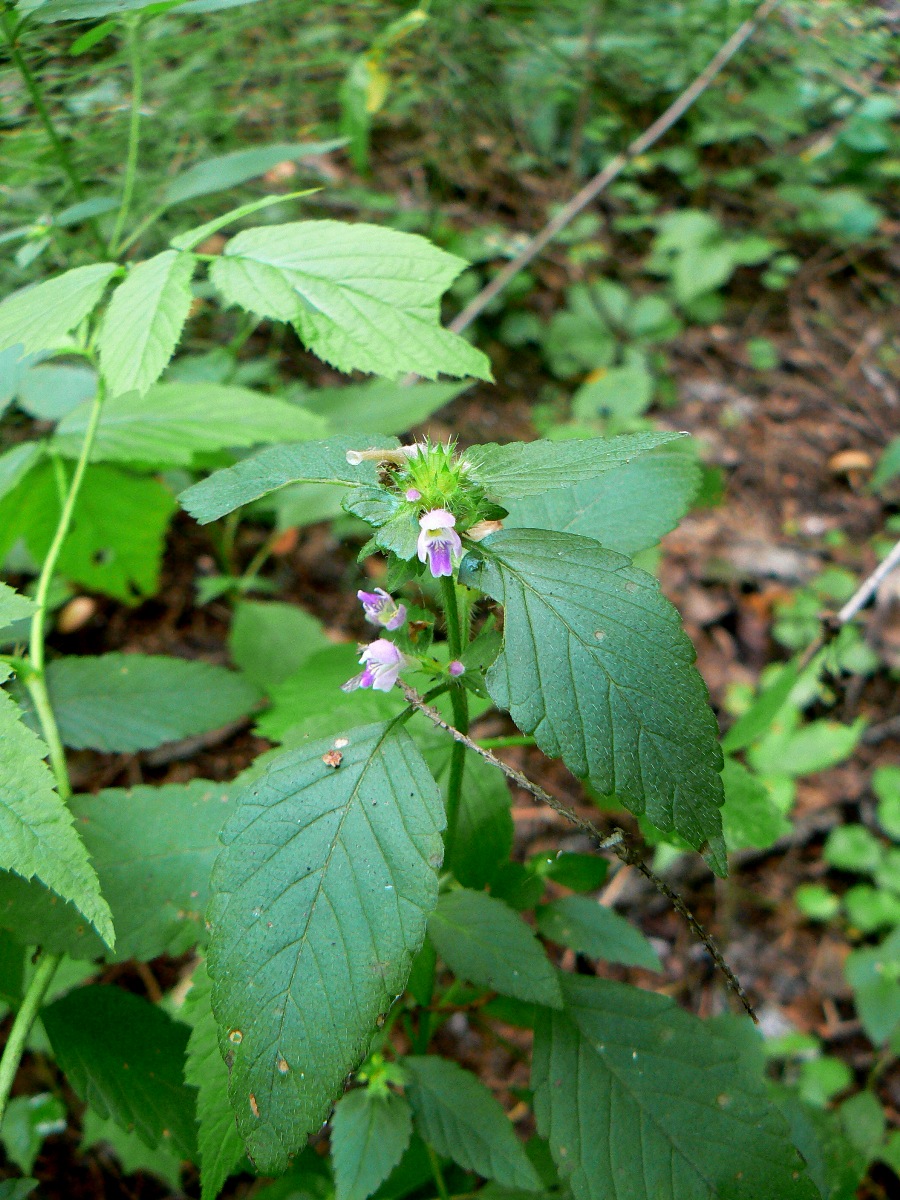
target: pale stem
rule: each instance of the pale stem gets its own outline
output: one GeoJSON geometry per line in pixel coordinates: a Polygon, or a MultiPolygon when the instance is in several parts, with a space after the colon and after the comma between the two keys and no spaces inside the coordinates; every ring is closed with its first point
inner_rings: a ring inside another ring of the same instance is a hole
{"type": "Polygon", "coordinates": [[[117,254],[119,241],[127,220],[133,196],[136,179],[140,134],[141,110],[143,83],[143,67],[138,35],[140,23],[138,19],[127,22],[127,42],[132,78],[132,88],[128,145],[125,174],[122,197],[113,233],[109,245],[109,254],[117,254]]]}

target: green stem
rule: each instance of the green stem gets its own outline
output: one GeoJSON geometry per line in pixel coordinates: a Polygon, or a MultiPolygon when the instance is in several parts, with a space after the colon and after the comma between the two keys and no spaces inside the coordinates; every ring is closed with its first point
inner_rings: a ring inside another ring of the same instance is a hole
{"type": "MultiPolygon", "coordinates": [[[[455,844],[465,763],[466,749],[462,743],[454,742],[451,757],[447,792],[445,850],[445,862],[451,862],[455,844]]],[[[451,577],[442,577],[441,582],[442,599],[444,607],[449,652],[451,659],[459,659],[463,650],[463,636],[455,580],[451,577]]],[[[455,728],[467,734],[469,726],[468,697],[464,686],[455,681],[450,688],[450,692],[455,728]]]]}
{"type": "Polygon", "coordinates": [[[431,1146],[426,1143],[426,1148],[431,1166],[433,1176],[440,1200],[450,1200],[450,1194],[445,1182],[439,1160],[436,1153],[431,1146]]]}
{"type": "Polygon", "coordinates": [[[118,251],[118,244],[128,216],[133,196],[136,178],[140,135],[141,109],[143,85],[143,67],[138,33],[140,28],[139,18],[127,22],[127,45],[132,77],[132,89],[127,157],[122,197],[114,229],[109,244],[109,255],[115,255],[118,251]]]}
{"type": "Polygon", "coordinates": [[[44,737],[49,749],[51,762],[60,795],[66,800],[72,793],[61,740],[47,690],[45,678],[45,634],[49,594],[53,576],[64,542],[70,528],[75,506],[82,484],[99,424],[104,394],[104,385],[101,377],[92,407],[80,454],[62,508],[58,524],[39,577],[35,597],[37,609],[32,619],[29,648],[30,669],[27,685],[35,704],[44,737]]]}
{"type": "MultiPolygon", "coordinates": [[[[0,21],[11,58],[22,79],[30,99],[47,135],[59,164],[79,200],[83,200],[85,196],[84,186],[75,168],[66,146],[45,103],[40,86],[18,44],[18,27],[13,15],[4,3],[0,13],[0,21]]],[[[95,241],[102,253],[105,249],[96,221],[92,219],[88,223],[95,241]]]]}
{"type": "Polygon", "coordinates": [[[534,737],[527,735],[509,735],[490,738],[477,739],[478,745],[485,749],[493,749],[517,746],[531,746],[536,745],[534,737]]]}
{"type": "Polygon", "coordinates": [[[62,955],[44,954],[39,962],[11,1028],[0,1062],[0,1124],[3,1119],[11,1090],[28,1036],[54,974],[61,960],[62,955]]]}

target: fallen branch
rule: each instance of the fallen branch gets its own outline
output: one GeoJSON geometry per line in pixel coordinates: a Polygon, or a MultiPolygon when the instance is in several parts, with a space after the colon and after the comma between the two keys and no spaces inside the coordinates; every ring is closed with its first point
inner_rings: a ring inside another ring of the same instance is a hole
{"type": "Polygon", "coordinates": [[[711,937],[677,893],[646,864],[638,851],[627,844],[625,831],[617,827],[608,835],[604,835],[593,823],[579,815],[516,769],[507,764],[449,723],[413,689],[401,681],[402,690],[408,703],[438,727],[500,771],[518,786],[548,806],[581,832],[588,836],[598,850],[613,852],[624,864],[635,867],[671,903],[706,949],[750,1017],[758,1024],[754,1009],[743,987],[711,937]]]}

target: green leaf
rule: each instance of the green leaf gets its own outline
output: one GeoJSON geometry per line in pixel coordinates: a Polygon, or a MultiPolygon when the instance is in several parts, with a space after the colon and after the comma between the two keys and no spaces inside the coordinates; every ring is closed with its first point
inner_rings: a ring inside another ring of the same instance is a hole
{"type": "Polygon", "coordinates": [[[764,783],[732,758],[726,758],[722,775],[725,797],[722,813],[723,830],[729,852],[751,847],[767,848],[791,831],[791,826],[771,797],[764,783]]]}
{"type": "Polygon", "coordinates": [[[78,405],[93,398],[97,389],[97,373],[89,366],[52,363],[42,363],[32,367],[25,372],[19,385],[17,396],[17,406],[40,420],[58,421],[78,405]]]}
{"type": "Polygon", "coordinates": [[[335,1177],[335,1200],[365,1200],[373,1194],[399,1163],[409,1143],[412,1131],[412,1117],[407,1099],[390,1092],[382,1094],[363,1088],[348,1092],[337,1103],[332,1120],[331,1151],[335,1177]]]}
{"type": "Polygon", "coordinates": [[[211,268],[211,279],[226,301],[269,319],[293,322],[305,346],[341,371],[359,370],[394,377],[411,370],[428,379],[442,374],[491,378],[486,356],[439,324],[439,298],[466,265],[461,259],[440,250],[421,237],[361,223],[351,225],[333,221],[309,221],[245,230],[232,239],[211,268]]]}
{"type": "Polygon", "coordinates": [[[866,1034],[876,1046],[890,1039],[900,1024],[900,929],[896,929],[878,946],[853,950],[845,961],[845,975],[853,990],[856,1008],[866,1034]]]}
{"type": "MultiPolygon", "coordinates": [[[[40,459],[44,452],[44,444],[40,442],[25,442],[13,447],[0,456],[0,500],[9,494],[40,459]]],[[[5,549],[1,552],[5,555],[5,549]]]]}
{"type": "MultiPolygon", "coordinates": [[[[472,754],[466,761],[453,848],[445,864],[464,887],[482,889],[491,882],[499,867],[508,860],[515,840],[509,789],[501,772],[472,754]]],[[[445,790],[449,783],[452,742],[445,736],[422,751],[435,778],[445,790]]]]}
{"type": "Polygon", "coordinates": [[[95,985],[75,989],[41,1011],[43,1023],[58,1063],[78,1096],[101,1115],[136,1133],[149,1148],[168,1144],[183,1158],[193,1159],[196,1152],[195,1121],[196,1092],[184,1084],[182,1077],[189,1030],[158,1007],[117,987],[95,985]]]}
{"type": "Polygon", "coordinates": [[[18,593],[8,585],[0,581],[0,628],[13,622],[30,617],[36,609],[34,601],[29,598],[18,593]]]}
{"type": "Polygon", "coordinates": [[[410,386],[376,379],[360,384],[341,387],[319,388],[301,397],[304,407],[322,417],[333,430],[352,429],[360,434],[400,435],[423,421],[472,386],[468,380],[458,383],[418,383],[410,386]]]}
{"type": "Polygon", "coordinates": [[[113,293],[101,326],[98,343],[101,371],[111,398],[133,392],[143,395],[157,380],[168,363],[179,341],[192,301],[191,280],[195,265],[194,256],[173,250],[166,250],[132,268],[113,293]]]}
{"type": "Polygon", "coordinates": [[[775,681],[758,695],[748,710],[737,719],[722,739],[722,748],[727,753],[734,753],[745,748],[767,732],[775,718],[799,680],[797,663],[789,663],[782,667],[775,681]]]}
{"type": "Polygon", "coordinates": [[[577,420],[594,420],[598,418],[632,418],[640,415],[647,409],[653,396],[654,384],[653,376],[642,362],[609,368],[582,385],[572,399],[572,415],[577,420]]]}
{"type": "Polygon", "coordinates": [[[209,877],[220,847],[218,834],[233,809],[236,786],[194,779],[190,783],[137,787],[131,790],[105,789],[95,795],[79,795],[71,798],[72,813],[111,910],[116,932],[116,952],[110,954],[74,907],[60,904],[55,896],[35,882],[17,886],[11,877],[0,876],[0,923],[9,928],[18,942],[41,943],[51,951],[80,959],[149,960],[163,954],[178,956],[206,942],[205,911],[209,896],[209,877]]]}
{"type": "Polygon", "coordinates": [[[215,1200],[227,1179],[238,1167],[244,1157],[244,1148],[238,1133],[228,1096],[228,1070],[219,1049],[216,1027],[211,1008],[211,985],[205,964],[201,962],[194,972],[183,1012],[184,1018],[191,1026],[185,1066],[185,1081],[197,1089],[198,1146],[201,1172],[201,1200],[215,1200]]]}
{"type": "Polygon", "coordinates": [[[505,526],[511,528],[541,528],[591,537],[607,548],[630,556],[654,545],[678,523],[690,506],[699,484],[700,472],[695,456],[685,452],[677,445],[662,447],[630,462],[612,469],[598,478],[585,480],[575,486],[548,492],[512,503],[505,526]]]}
{"type": "Polygon", "coordinates": [[[472,447],[465,452],[464,459],[469,465],[469,478],[483,486],[490,496],[501,503],[538,495],[557,488],[568,488],[619,467],[659,446],[684,436],[683,434],[655,431],[608,438],[576,439],[558,442],[542,440],[527,443],[515,442],[506,445],[488,444],[472,447]]]}
{"type": "Polygon", "coordinates": [[[559,944],[596,959],[660,972],[662,968],[658,955],[644,936],[633,924],[606,906],[584,896],[565,896],[537,909],[536,918],[538,929],[543,936],[559,944]]]}
{"type": "Polygon", "coordinates": [[[26,1179],[7,1180],[0,1182],[0,1200],[27,1200],[38,1186],[38,1180],[28,1178],[26,1179]]]}
{"type": "Polygon", "coordinates": [[[280,143],[256,146],[249,149],[234,151],[195,164],[174,178],[168,185],[163,197],[164,203],[169,206],[230,189],[261,176],[278,164],[288,161],[301,161],[329,153],[346,145],[346,139],[338,138],[320,142],[300,143],[280,143]]]}
{"type": "MultiPolygon", "coordinates": [[[[64,578],[130,604],[157,591],[165,532],[176,505],[170,491],[154,479],[136,477],[107,466],[94,466],[87,471],[75,507],[71,529],[62,547],[57,572],[64,578]]],[[[0,559],[21,536],[37,563],[44,561],[58,524],[62,503],[56,469],[46,460],[33,469],[0,503],[0,559]]]]}
{"type": "Polygon", "coordinates": [[[319,620],[296,605],[274,602],[244,601],[237,605],[229,639],[232,658],[252,682],[265,691],[269,691],[294,673],[314,654],[330,646],[319,620]]]}
{"type": "Polygon", "coordinates": [[[562,976],[566,1012],[540,1011],[537,1021],[532,1079],[539,1132],[549,1139],[556,1164],[578,1200],[713,1200],[812,1200],[817,1195],[787,1134],[785,1123],[768,1100],[764,1082],[741,1068],[737,1049],[665,997],[609,981],[579,976],[562,976]]]}
{"type": "Polygon", "coordinates": [[[444,815],[439,791],[408,734],[379,725],[353,729],[341,739],[339,767],[331,765],[334,742],[328,739],[282,755],[240,795],[238,811],[222,832],[224,849],[214,869],[209,965],[222,1051],[230,1068],[230,1093],[239,1128],[255,1164],[265,1173],[279,1173],[309,1134],[319,1128],[346,1076],[364,1056],[377,1020],[404,988],[413,956],[423,942],[427,917],[436,903],[444,815]]]}
{"type": "Polygon", "coordinates": [[[505,531],[489,536],[464,558],[459,580],[486,592],[505,607],[503,649],[485,677],[491,697],[549,756],[560,757],[576,776],[587,779],[602,795],[612,795],[665,832],[675,831],[697,849],[711,846],[717,870],[725,870],[719,809],[723,798],[716,724],[702,679],[693,665],[694,650],[680,626],[677,612],[661,594],[656,580],[587,538],[531,530],[505,531]]]}
{"type": "MultiPolygon", "coordinates": [[[[225,449],[318,436],[325,431],[323,421],[303,409],[246,387],[199,383],[165,383],[154,386],[143,396],[134,391],[105,402],[91,455],[91,461],[113,461],[160,465],[190,465],[197,455],[225,449]]],[[[63,419],[51,444],[54,450],[72,457],[78,457],[90,417],[90,405],[82,405],[63,419]]]]}
{"type": "Polygon", "coordinates": [[[294,192],[269,195],[235,208],[201,225],[185,231],[170,239],[170,246],[176,249],[186,251],[193,250],[214,233],[232,223],[264,209],[283,204],[295,199],[312,194],[318,189],[306,189],[294,192]]]}
{"type": "Polygon", "coordinates": [[[13,872],[25,880],[36,877],[63,899],[72,902],[110,946],[114,944],[115,936],[110,912],[84,846],[75,830],[71,813],[55,790],[52,774],[44,761],[47,751],[42,741],[20,722],[18,707],[6,693],[0,691],[0,869],[13,872]]]}
{"type": "Polygon", "coordinates": [[[541,1190],[541,1182],[501,1105],[480,1080],[454,1062],[435,1056],[415,1056],[402,1059],[402,1066],[410,1078],[406,1090],[420,1135],[440,1154],[450,1158],[464,1168],[507,1187],[536,1191],[541,1190]]]}
{"type": "Polygon", "coordinates": [[[555,972],[535,934],[521,917],[501,901],[483,892],[463,888],[442,893],[428,926],[429,936],[439,954],[457,976],[478,986],[497,991],[502,994],[556,1008],[561,1007],[562,1000],[555,972]]]}
{"type": "Polygon", "coordinates": [[[770,1084],[771,1094],[790,1125],[791,1138],[803,1157],[809,1174],[824,1200],[856,1200],[859,1187],[866,1172],[867,1160],[843,1134],[838,1113],[818,1110],[805,1103],[794,1090],[770,1084]]]}
{"type": "Polygon", "coordinates": [[[7,1104],[0,1136],[7,1156],[24,1174],[29,1175],[45,1139],[49,1135],[64,1132],[66,1128],[66,1109],[61,1101],[50,1093],[43,1093],[36,1095],[15,1097],[7,1104]]]}
{"type": "MultiPolygon", "coordinates": [[[[272,446],[210,476],[181,494],[179,500],[185,509],[201,524],[206,524],[238,508],[289,484],[298,483],[315,483],[336,485],[345,488],[377,484],[377,468],[375,463],[366,461],[357,466],[348,465],[347,451],[363,449],[357,436],[341,435],[324,440],[288,445],[272,446]]],[[[394,448],[397,443],[392,439],[386,439],[385,448],[394,448]]]]}
{"type": "Polygon", "coordinates": [[[789,727],[779,730],[773,729],[765,739],[753,747],[748,756],[751,766],[761,774],[785,774],[793,777],[806,775],[838,764],[850,755],[864,732],[866,721],[862,717],[850,725],[824,720],[811,721],[798,729],[789,727]]]}
{"type": "Polygon", "coordinates": [[[47,680],[54,711],[64,743],[76,749],[95,749],[110,753],[144,750],[219,728],[251,712],[260,696],[253,686],[236,673],[208,663],[163,656],[115,653],[90,657],[71,656],[53,661],[48,667],[47,680]]]}
{"type": "Polygon", "coordinates": [[[102,1118],[89,1106],[84,1112],[82,1120],[82,1139],[79,1149],[83,1152],[101,1144],[110,1150],[118,1161],[122,1174],[127,1176],[139,1171],[152,1175],[166,1183],[173,1193],[181,1194],[181,1157],[168,1145],[163,1142],[152,1151],[141,1140],[136,1133],[128,1133],[113,1121],[102,1118]]]}
{"type": "Polygon", "coordinates": [[[59,347],[68,333],[78,325],[94,309],[113,274],[120,270],[116,263],[102,263],[72,269],[61,275],[13,293],[0,303],[0,351],[19,344],[22,357],[40,350],[53,350],[59,347]]]}

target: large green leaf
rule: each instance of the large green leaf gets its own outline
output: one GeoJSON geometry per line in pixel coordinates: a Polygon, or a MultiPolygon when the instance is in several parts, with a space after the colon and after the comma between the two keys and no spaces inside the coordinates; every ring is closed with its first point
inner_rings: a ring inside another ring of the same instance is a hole
{"type": "MultiPolygon", "coordinates": [[[[134,391],[105,402],[91,457],[93,461],[137,462],[158,465],[189,465],[199,453],[317,436],[324,432],[324,421],[304,409],[247,388],[200,382],[158,384],[143,395],[134,391]]],[[[74,458],[79,454],[90,416],[90,405],[81,405],[61,421],[51,447],[74,458]]]]}
{"type": "Polygon", "coordinates": [[[331,221],[308,221],[245,230],[232,239],[211,268],[211,278],[227,302],[238,305],[266,318],[292,322],[308,348],[341,371],[361,370],[391,377],[412,371],[430,379],[441,373],[490,379],[489,363],[483,354],[439,324],[439,298],[466,266],[464,261],[433,246],[425,238],[361,223],[352,225],[331,221]]]}
{"type": "Polygon", "coordinates": [[[36,364],[24,372],[16,396],[17,406],[29,414],[41,420],[58,421],[79,405],[93,398],[97,390],[97,373],[89,366],[52,362],[36,364]]]}
{"type": "Polygon", "coordinates": [[[483,892],[461,888],[442,894],[428,924],[429,936],[439,954],[457,976],[472,983],[518,999],[561,1008],[562,1000],[555,972],[534,933],[521,917],[501,901],[483,892]]]}
{"type": "Polygon", "coordinates": [[[195,164],[170,181],[162,198],[168,206],[233,188],[261,176],[282,162],[299,161],[329,153],[345,144],[346,139],[338,138],[321,142],[299,143],[280,143],[254,146],[248,149],[233,151],[195,164]]]}
{"type": "Polygon", "coordinates": [[[0,351],[19,344],[23,356],[39,350],[52,350],[60,346],[67,334],[78,325],[95,307],[112,275],[119,269],[115,263],[101,263],[69,270],[61,275],[7,296],[0,304],[0,351]]]}
{"type": "Polygon", "coordinates": [[[470,387],[470,382],[454,383],[443,382],[408,385],[377,379],[343,387],[321,388],[302,396],[303,406],[320,415],[335,430],[353,429],[361,434],[399,435],[419,424],[470,387]]]}
{"type": "Polygon", "coordinates": [[[503,650],[486,673],[490,697],[550,756],[560,756],[576,777],[587,778],[602,795],[614,795],[635,813],[645,813],[658,829],[677,832],[696,848],[710,848],[717,870],[726,870],[719,809],[723,798],[716,724],[702,679],[693,665],[694,649],[681,628],[677,612],[661,594],[657,581],[620,556],[583,537],[532,530],[504,530],[486,539],[464,558],[460,580],[487,593],[505,606],[503,650]]]}
{"type": "Polygon", "coordinates": [[[380,1093],[366,1087],[347,1092],[337,1103],[332,1120],[331,1135],[331,1151],[335,1177],[335,1200],[365,1200],[375,1192],[400,1161],[409,1143],[412,1131],[412,1116],[407,1100],[391,1092],[380,1093]]]}
{"type": "Polygon", "coordinates": [[[76,749],[90,748],[107,752],[135,752],[219,728],[249,713],[259,700],[259,692],[240,675],[210,664],[171,657],[116,653],[91,657],[71,656],[53,661],[47,670],[47,681],[54,710],[64,743],[76,749]]]}
{"type": "Polygon", "coordinates": [[[196,261],[192,255],[172,250],[166,250],[132,268],[113,293],[101,326],[98,344],[101,370],[111,398],[133,391],[141,395],[157,380],[168,363],[179,341],[192,301],[191,281],[196,261]]]}
{"type": "Polygon", "coordinates": [[[185,1066],[185,1081],[197,1089],[197,1135],[201,1175],[201,1200],[215,1200],[229,1175],[236,1170],[244,1157],[244,1148],[238,1133],[228,1096],[228,1070],[219,1049],[216,1026],[211,1007],[211,983],[204,963],[200,963],[194,971],[191,990],[184,1005],[183,1016],[191,1026],[185,1066]]]}
{"type": "Polygon", "coordinates": [[[541,1182],[500,1104],[479,1079],[454,1062],[435,1056],[413,1056],[401,1060],[409,1079],[406,1090],[420,1134],[438,1153],[452,1159],[461,1166],[506,1187],[536,1191],[541,1190],[541,1182]]]}
{"type": "Polygon", "coordinates": [[[84,1102],[129,1131],[133,1130],[151,1149],[161,1143],[171,1145],[183,1158],[194,1159],[196,1152],[195,1117],[196,1092],[182,1081],[189,1032],[186,1026],[175,1021],[159,1007],[116,987],[96,985],[75,989],[43,1010],[41,1015],[56,1058],[70,1085],[84,1102]]]}
{"type": "Polygon", "coordinates": [[[206,941],[205,916],[212,867],[220,848],[218,834],[233,809],[236,786],[195,779],[191,783],[104,790],[94,795],[76,795],[69,804],[112,914],[116,932],[116,954],[110,954],[73,906],[61,904],[53,893],[34,882],[28,884],[0,874],[0,923],[10,929],[17,941],[44,944],[47,949],[81,959],[102,957],[148,961],[162,954],[179,955],[206,941]]]}
{"type": "MultiPolygon", "coordinates": [[[[61,550],[58,566],[60,576],[130,604],[157,591],[165,533],[176,504],[169,490],[154,479],[137,477],[107,466],[94,466],[87,471],[75,507],[71,528],[61,550]]],[[[62,501],[57,473],[50,461],[39,462],[0,503],[0,560],[20,536],[35,559],[41,563],[49,550],[60,516],[62,501]]]]}
{"type": "Polygon", "coordinates": [[[181,1157],[171,1146],[163,1142],[154,1149],[148,1148],[135,1133],[128,1133],[112,1120],[102,1118],[89,1106],[84,1112],[81,1120],[82,1136],[79,1148],[81,1152],[102,1144],[105,1154],[112,1153],[118,1161],[121,1173],[127,1176],[139,1171],[152,1175],[166,1183],[174,1195],[181,1195],[181,1157]]]}
{"type": "Polygon", "coordinates": [[[769,1100],[763,1081],[740,1068],[738,1051],[696,1018],[682,1011],[668,998],[614,982],[580,976],[562,976],[566,1011],[541,1010],[537,1021],[532,1078],[539,1131],[548,1138],[557,1165],[577,1200],[811,1200],[818,1194],[788,1136],[786,1124],[769,1100]]]}
{"type": "MultiPolygon", "coordinates": [[[[341,435],[324,440],[288,445],[272,446],[212,475],[182,493],[179,498],[184,508],[202,524],[208,523],[250,502],[292,483],[313,483],[335,485],[344,488],[372,485],[378,481],[376,463],[366,461],[355,467],[347,463],[347,451],[364,449],[358,436],[341,435]]],[[[392,439],[385,439],[383,448],[392,448],[398,444],[392,439]]]]}
{"type": "Polygon", "coordinates": [[[504,445],[488,444],[470,447],[463,456],[469,467],[469,478],[483,486],[492,497],[502,503],[533,496],[558,488],[567,488],[615,469],[683,435],[660,430],[608,438],[581,439],[557,442],[542,440],[527,443],[515,442],[504,445]]]}
{"type": "Polygon", "coordinates": [[[568,487],[525,498],[511,504],[507,527],[541,528],[591,537],[608,549],[631,555],[656,544],[664,534],[674,528],[690,506],[699,484],[700,472],[696,458],[676,446],[659,448],[600,476],[568,487]]]}
{"type": "Polygon", "coordinates": [[[75,829],[71,813],[54,789],[53,777],[44,760],[47,750],[42,741],[20,721],[18,707],[5,692],[0,691],[0,868],[29,880],[36,877],[65,901],[71,901],[110,946],[115,940],[112,918],[86,850],[75,829]]]}
{"type": "Polygon", "coordinates": [[[274,602],[243,601],[237,606],[229,637],[229,645],[234,661],[254,684],[268,692],[293,674],[314,654],[328,648],[330,644],[319,621],[297,605],[274,602]]]}
{"type": "Polygon", "coordinates": [[[404,988],[412,958],[423,941],[427,917],[436,902],[444,814],[439,791],[408,734],[379,725],[353,729],[342,738],[336,766],[334,740],[325,740],[279,756],[238,798],[239,808],[222,833],[224,848],[214,870],[209,965],[222,1051],[230,1065],[230,1093],[240,1131],[257,1166],[267,1174],[281,1171],[309,1133],[318,1129],[346,1076],[364,1055],[377,1021],[404,988]]]}
{"type": "Polygon", "coordinates": [[[659,957],[642,933],[627,920],[609,908],[585,896],[569,896],[556,900],[536,910],[537,927],[544,937],[596,959],[658,971],[662,969],[659,957]]]}
{"type": "Polygon", "coordinates": [[[30,616],[34,613],[36,606],[33,600],[20,594],[0,580],[0,628],[5,626],[15,621],[21,620],[30,616]]]}

